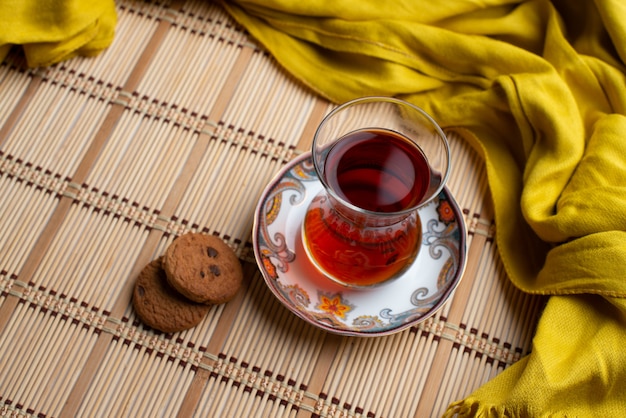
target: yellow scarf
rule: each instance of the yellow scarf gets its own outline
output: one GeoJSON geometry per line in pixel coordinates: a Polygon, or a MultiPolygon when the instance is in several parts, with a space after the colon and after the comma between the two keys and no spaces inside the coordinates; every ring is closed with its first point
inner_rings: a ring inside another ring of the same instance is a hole
{"type": "Polygon", "coordinates": [[[306,0],[244,0],[225,3],[227,10],[276,57],[279,63],[318,93],[338,103],[363,95],[397,95],[424,107],[446,128],[456,130],[484,154],[495,209],[498,246],[509,277],[523,291],[551,296],[540,321],[531,353],[465,399],[450,406],[447,415],[500,417],[547,416],[590,417],[626,416],[626,198],[626,4],[621,0],[574,1],[452,0],[433,2],[409,0],[306,0]]]}
{"type": "Polygon", "coordinates": [[[33,67],[50,65],[77,55],[91,56],[97,54],[110,45],[113,39],[116,20],[115,4],[112,0],[88,2],[80,0],[1,0],[0,5],[0,60],[1,62],[14,44],[22,47],[28,65],[33,67]]]}

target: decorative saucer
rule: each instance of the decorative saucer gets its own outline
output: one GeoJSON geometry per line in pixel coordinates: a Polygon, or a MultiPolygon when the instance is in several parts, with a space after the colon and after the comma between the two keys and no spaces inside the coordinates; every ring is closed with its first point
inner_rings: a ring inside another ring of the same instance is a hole
{"type": "Polygon", "coordinates": [[[266,283],[274,294],[285,306],[302,319],[327,331],[343,335],[378,336],[395,333],[423,321],[434,314],[449,299],[460,280],[466,263],[466,231],[462,214],[447,187],[433,200],[418,211],[423,227],[422,242],[418,257],[403,275],[393,280],[371,288],[349,288],[333,282],[317,270],[308,258],[302,241],[301,226],[308,205],[323,187],[314,170],[310,153],[305,153],[293,160],[282,169],[264,191],[256,208],[253,231],[253,241],[255,257],[266,283]]]}

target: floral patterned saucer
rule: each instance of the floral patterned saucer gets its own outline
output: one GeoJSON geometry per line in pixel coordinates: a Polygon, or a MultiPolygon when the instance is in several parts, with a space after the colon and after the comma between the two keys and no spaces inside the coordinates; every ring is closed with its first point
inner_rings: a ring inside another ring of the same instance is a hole
{"type": "Polygon", "coordinates": [[[256,209],[253,232],[253,241],[255,256],[266,283],[277,298],[289,309],[302,319],[325,330],[343,335],[376,336],[391,334],[416,324],[433,315],[448,299],[460,281],[466,262],[466,232],[463,217],[456,203],[446,188],[438,197],[419,210],[423,230],[422,245],[417,258],[402,276],[389,282],[370,288],[348,288],[331,281],[318,271],[308,258],[302,242],[301,224],[308,205],[315,195],[323,189],[314,169],[309,152],[295,159],[282,169],[264,191],[256,209]]]}

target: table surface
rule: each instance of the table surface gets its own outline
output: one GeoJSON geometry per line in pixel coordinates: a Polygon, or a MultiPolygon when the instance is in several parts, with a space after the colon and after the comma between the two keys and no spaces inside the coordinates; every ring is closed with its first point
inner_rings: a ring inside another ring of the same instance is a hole
{"type": "Polygon", "coordinates": [[[440,415],[449,403],[464,397],[528,353],[542,300],[517,291],[508,280],[493,240],[495,229],[483,162],[477,153],[451,133],[454,169],[448,185],[466,217],[468,252],[465,274],[454,295],[435,316],[400,333],[374,338],[338,336],[309,325],[281,305],[267,287],[254,260],[251,237],[254,209],[265,186],[283,166],[309,148],[315,127],[333,106],[296,81],[218,5],[206,1],[142,2],[123,0],[117,3],[119,21],[114,45],[96,58],[77,58],[46,69],[27,69],[19,52],[14,50],[0,66],[0,361],[0,412],[22,416],[323,416],[427,417],[440,415]],[[212,308],[200,325],[181,333],[163,334],[144,327],[136,318],[130,301],[136,275],[147,263],[162,254],[176,236],[189,231],[220,235],[244,262],[244,287],[233,301],[212,308]]]}

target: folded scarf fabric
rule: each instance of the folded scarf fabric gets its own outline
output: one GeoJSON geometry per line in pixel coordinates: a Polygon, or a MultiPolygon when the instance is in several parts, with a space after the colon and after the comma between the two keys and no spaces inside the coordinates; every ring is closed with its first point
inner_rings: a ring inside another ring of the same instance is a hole
{"type": "Polygon", "coordinates": [[[446,128],[458,132],[484,155],[495,211],[497,244],[509,278],[523,291],[551,296],[540,320],[531,353],[466,398],[451,405],[445,415],[499,417],[545,416],[590,417],[626,416],[626,238],[626,22],[626,3],[620,0],[573,1],[521,0],[448,0],[444,2],[352,0],[321,1],[261,0],[233,0],[223,3],[229,12],[274,55],[278,62],[316,92],[338,103],[363,95],[400,96],[426,109],[446,128]]]}
{"type": "Polygon", "coordinates": [[[110,45],[114,37],[116,18],[115,4],[111,0],[91,2],[76,0],[3,0],[0,4],[0,62],[14,45],[23,49],[29,67],[47,66],[78,55],[91,56],[97,54],[110,45]]]}

